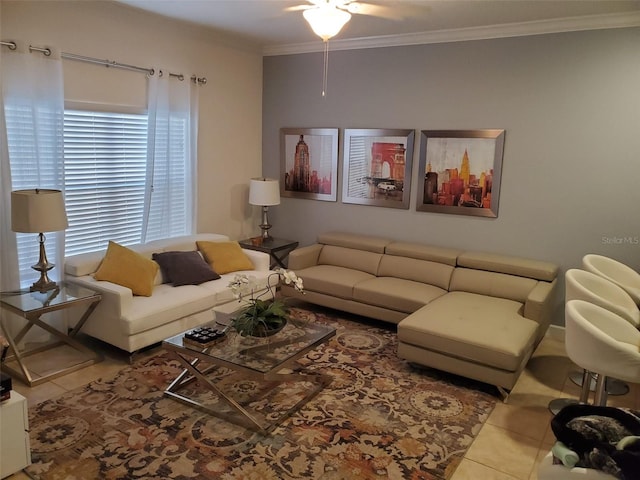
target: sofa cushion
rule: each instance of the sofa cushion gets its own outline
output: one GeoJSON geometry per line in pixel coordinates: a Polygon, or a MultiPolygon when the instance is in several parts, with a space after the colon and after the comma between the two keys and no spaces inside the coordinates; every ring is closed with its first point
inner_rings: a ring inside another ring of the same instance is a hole
{"type": "Polygon", "coordinates": [[[198,241],[196,243],[198,248],[202,253],[205,259],[214,271],[221,275],[226,273],[243,270],[251,270],[254,268],[252,262],[243,251],[238,242],[233,241],[229,242],[218,242],[198,241]]]}
{"type": "Polygon", "coordinates": [[[155,288],[152,297],[135,297],[127,311],[122,314],[121,321],[123,333],[127,335],[133,335],[173,322],[179,319],[216,306],[216,298],[200,286],[186,285],[178,288],[167,284],[162,284],[155,288]]]}
{"type": "Polygon", "coordinates": [[[197,285],[209,281],[221,278],[208,264],[197,251],[171,251],[169,252],[154,253],[151,258],[160,265],[166,283],[171,283],[175,286],[190,285],[197,285]]]}
{"type": "Polygon", "coordinates": [[[353,269],[368,273],[375,276],[377,273],[382,254],[349,248],[329,245],[325,245],[320,253],[318,260],[318,265],[330,265],[343,267],[346,269],[353,269]]]}
{"type": "Polygon", "coordinates": [[[386,254],[382,257],[378,271],[378,276],[383,277],[394,277],[404,279],[411,280],[436,286],[448,290],[451,277],[454,267],[440,263],[386,254]]]}
{"type": "Polygon", "coordinates": [[[354,286],[359,283],[374,278],[371,274],[358,270],[331,265],[318,265],[297,271],[296,274],[303,279],[305,290],[321,292],[324,294],[331,295],[347,299],[353,298],[354,286]]]}
{"type": "Polygon", "coordinates": [[[400,322],[398,326],[398,337],[399,341],[456,357],[508,371],[516,371],[524,358],[533,350],[538,326],[537,322],[522,317],[522,304],[511,300],[464,292],[450,292],[421,308],[400,322]]]}
{"type": "Polygon", "coordinates": [[[453,273],[449,289],[451,291],[462,291],[495,297],[500,297],[525,303],[529,294],[537,285],[538,281],[534,279],[499,273],[457,267],[453,273]]]}
{"type": "Polygon", "coordinates": [[[378,277],[360,282],[354,286],[353,299],[357,301],[402,312],[410,313],[415,311],[436,298],[443,295],[448,292],[441,288],[431,285],[423,283],[399,278],[389,277],[378,277]]]}
{"type": "Polygon", "coordinates": [[[108,247],[102,263],[94,275],[95,280],[108,281],[131,289],[134,295],[151,296],[154,288],[154,280],[159,269],[158,264],[152,260],[146,258],[134,251],[120,245],[115,242],[109,241],[108,247]]]}

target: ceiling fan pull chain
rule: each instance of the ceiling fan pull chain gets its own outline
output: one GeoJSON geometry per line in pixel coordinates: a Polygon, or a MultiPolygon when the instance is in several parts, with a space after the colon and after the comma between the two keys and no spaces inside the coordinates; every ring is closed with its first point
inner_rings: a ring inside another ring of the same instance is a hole
{"type": "Polygon", "coordinates": [[[328,54],[329,52],[328,47],[329,43],[327,39],[324,42],[324,52],[323,75],[323,80],[322,97],[326,96],[327,85],[328,71],[328,54]]]}

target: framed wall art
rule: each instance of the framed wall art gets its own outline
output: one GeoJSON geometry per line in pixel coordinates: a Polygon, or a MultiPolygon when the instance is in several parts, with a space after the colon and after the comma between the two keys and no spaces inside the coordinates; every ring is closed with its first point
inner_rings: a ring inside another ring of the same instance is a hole
{"type": "Polygon", "coordinates": [[[409,205],[414,138],[415,134],[414,130],[402,129],[344,129],[342,202],[367,205],[407,209],[409,205]]]}
{"type": "Polygon", "coordinates": [[[338,128],[282,128],[280,137],[281,145],[281,175],[280,184],[281,196],[329,201],[337,201],[338,128]]]}
{"type": "Polygon", "coordinates": [[[498,217],[498,210],[505,130],[488,129],[486,130],[434,130],[422,131],[419,162],[419,177],[416,210],[419,211],[493,217],[498,217]]]}

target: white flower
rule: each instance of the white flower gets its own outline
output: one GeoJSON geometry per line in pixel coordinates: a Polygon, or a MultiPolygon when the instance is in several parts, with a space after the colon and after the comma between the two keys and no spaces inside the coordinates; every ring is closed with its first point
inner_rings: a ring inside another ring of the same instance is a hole
{"type": "Polygon", "coordinates": [[[252,298],[254,292],[257,288],[258,284],[257,280],[255,276],[248,276],[245,274],[236,274],[233,279],[228,285],[230,288],[234,297],[235,298],[241,300],[245,296],[251,294],[252,298]]]}
{"type": "MultiPolygon", "coordinates": [[[[247,300],[251,303],[257,299],[254,296],[255,292],[262,289],[255,276],[249,276],[245,274],[236,274],[228,285],[231,290],[234,297],[240,301],[249,296],[251,297],[247,300]]],[[[271,275],[277,275],[285,284],[292,285],[298,291],[304,293],[303,280],[296,275],[293,271],[280,268],[275,270],[271,275]]],[[[271,292],[271,288],[267,280],[267,290],[271,292]]],[[[258,298],[264,294],[264,292],[256,297],[258,298]]]]}
{"type": "Polygon", "coordinates": [[[298,277],[294,271],[293,271],[280,268],[275,270],[275,271],[280,277],[283,280],[285,284],[289,285],[293,285],[297,291],[303,292],[304,288],[302,279],[298,277]]]}

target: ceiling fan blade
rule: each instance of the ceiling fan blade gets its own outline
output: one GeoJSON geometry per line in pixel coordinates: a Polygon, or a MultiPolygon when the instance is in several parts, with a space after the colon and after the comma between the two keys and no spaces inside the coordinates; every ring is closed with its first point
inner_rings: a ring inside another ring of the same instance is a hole
{"type": "Polygon", "coordinates": [[[382,18],[394,20],[403,20],[404,16],[396,9],[390,6],[376,5],[376,4],[354,1],[354,2],[347,4],[345,10],[353,14],[357,14],[380,17],[382,18]]]}
{"type": "Polygon", "coordinates": [[[285,13],[286,12],[291,12],[302,11],[313,8],[317,8],[313,5],[295,5],[297,6],[292,6],[284,8],[285,13]]]}

